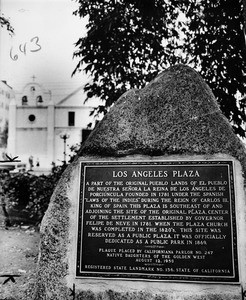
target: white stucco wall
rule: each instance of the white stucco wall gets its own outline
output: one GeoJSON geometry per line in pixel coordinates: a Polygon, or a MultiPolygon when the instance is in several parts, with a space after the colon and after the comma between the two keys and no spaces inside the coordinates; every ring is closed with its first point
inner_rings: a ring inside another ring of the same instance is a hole
{"type": "Polygon", "coordinates": [[[42,166],[46,165],[47,155],[47,130],[45,129],[17,129],[16,136],[16,152],[21,160],[22,161],[27,163],[28,165],[28,159],[32,154],[34,162],[35,164],[38,158],[40,162],[41,167],[42,166]]]}
{"type": "Polygon", "coordinates": [[[16,125],[17,128],[46,128],[48,124],[47,123],[47,107],[39,107],[39,108],[31,106],[26,107],[22,106],[17,108],[16,125]],[[35,120],[30,122],[29,118],[30,114],[35,116],[35,120]]]}
{"type": "Polygon", "coordinates": [[[92,119],[89,115],[92,108],[91,107],[75,106],[65,106],[59,107],[59,106],[55,108],[55,124],[56,128],[65,127],[73,128],[74,127],[86,128],[89,123],[90,123],[92,119]],[[68,112],[71,112],[75,112],[75,125],[73,126],[68,126],[68,112]]]}

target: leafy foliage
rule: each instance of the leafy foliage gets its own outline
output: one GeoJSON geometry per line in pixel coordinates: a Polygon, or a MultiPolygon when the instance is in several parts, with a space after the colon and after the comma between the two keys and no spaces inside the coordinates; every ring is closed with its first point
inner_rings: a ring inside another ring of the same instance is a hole
{"type": "Polygon", "coordinates": [[[53,168],[52,173],[48,175],[36,176],[28,172],[22,173],[10,174],[10,173],[1,171],[0,176],[0,181],[2,186],[6,205],[9,209],[13,208],[18,210],[19,212],[23,211],[27,213],[29,220],[34,222],[38,225],[40,223],[46,210],[47,210],[50,199],[55,187],[63,172],[65,167],[64,165],[53,168]]]}
{"type": "Polygon", "coordinates": [[[128,0],[124,1],[92,0],[87,1],[75,0],[80,4],[74,14],[80,17],[88,17],[87,35],[77,41],[74,56],[80,59],[72,75],[83,70],[91,75],[92,81],[85,86],[85,91],[88,99],[95,96],[105,101],[105,105],[100,105],[95,112],[106,112],[119,97],[123,93],[130,88],[140,88],[155,77],[159,72],[170,65],[181,62],[187,63],[198,70],[212,89],[225,115],[232,123],[236,132],[241,136],[245,135],[243,124],[246,119],[244,109],[246,104],[245,100],[237,101],[237,95],[245,95],[245,44],[243,30],[243,6],[242,1],[192,0],[167,1],[155,0],[128,0]],[[180,19],[180,12],[185,17],[180,19]]]}
{"type": "Polygon", "coordinates": [[[14,34],[14,29],[11,25],[8,19],[2,14],[0,16],[0,23],[2,28],[6,28],[7,30],[8,32],[9,30],[10,35],[14,34]]]}
{"type": "Polygon", "coordinates": [[[33,180],[35,176],[28,174],[30,173],[18,173],[16,174],[8,174],[7,178],[5,180],[4,186],[3,188],[5,192],[5,194],[9,200],[9,205],[19,210],[24,209],[28,204],[30,197],[31,192],[30,191],[30,184],[33,180]]]}
{"type": "Polygon", "coordinates": [[[191,56],[190,62],[200,69],[200,73],[210,86],[221,107],[224,114],[232,123],[236,133],[242,136],[246,136],[242,124],[246,121],[245,108],[246,103],[245,100],[237,101],[237,93],[243,95],[246,93],[246,78],[245,74],[246,68],[246,48],[243,27],[244,22],[243,17],[243,2],[230,0],[226,1],[218,1],[214,0],[210,1],[204,0],[200,1],[201,9],[196,7],[197,0],[191,2],[191,9],[186,13],[190,21],[189,26],[191,30],[187,33],[186,46],[186,50],[191,56]]]}
{"type": "Polygon", "coordinates": [[[98,107],[98,112],[105,112],[107,107],[110,107],[119,97],[123,93],[130,88],[141,88],[154,77],[166,64],[173,64],[177,62],[177,58],[174,54],[174,49],[178,49],[176,24],[178,16],[178,9],[173,5],[167,5],[160,1],[145,0],[111,1],[79,1],[80,7],[74,14],[82,17],[89,16],[87,36],[79,39],[76,45],[78,49],[73,56],[81,58],[73,74],[84,66],[84,70],[93,76],[93,82],[87,84],[85,88],[88,98],[95,96],[105,100],[105,107],[102,105],[98,107]],[[164,45],[164,39],[169,41],[168,45],[164,45]]]}

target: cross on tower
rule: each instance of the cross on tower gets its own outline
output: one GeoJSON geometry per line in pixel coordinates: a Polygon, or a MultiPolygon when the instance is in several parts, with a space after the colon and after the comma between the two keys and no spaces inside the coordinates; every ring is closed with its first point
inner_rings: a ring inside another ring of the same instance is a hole
{"type": "Polygon", "coordinates": [[[31,78],[33,79],[33,83],[34,82],[36,78],[34,74],[31,78]]]}

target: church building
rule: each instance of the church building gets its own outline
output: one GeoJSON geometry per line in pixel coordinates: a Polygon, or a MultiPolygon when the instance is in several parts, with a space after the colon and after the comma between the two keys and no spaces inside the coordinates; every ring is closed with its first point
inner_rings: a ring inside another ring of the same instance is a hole
{"type": "Polygon", "coordinates": [[[9,108],[9,124],[8,147],[7,151],[10,156],[18,156],[21,161],[27,163],[27,167],[32,159],[33,165],[45,168],[51,168],[52,164],[58,165],[69,159],[70,147],[82,142],[83,131],[87,129],[88,124],[93,121],[93,117],[89,117],[90,111],[94,108],[84,104],[84,99],[83,86],[62,98],[56,104],[52,99],[52,94],[41,85],[35,82],[31,82],[26,84],[22,91],[15,94],[15,98],[11,102],[9,108]]]}
{"type": "Polygon", "coordinates": [[[9,86],[6,81],[0,81],[0,146],[1,152],[4,152],[5,150],[6,144],[5,146],[7,136],[6,135],[8,123],[9,107],[11,100],[14,96],[14,92],[12,88],[12,87],[9,86]]]}

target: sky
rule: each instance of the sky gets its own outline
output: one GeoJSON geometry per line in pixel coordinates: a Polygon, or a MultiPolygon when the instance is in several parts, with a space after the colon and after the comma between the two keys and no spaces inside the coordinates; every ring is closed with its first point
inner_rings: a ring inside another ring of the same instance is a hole
{"type": "Polygon", "coordinates": [[[86,34],[85,26],[87,22],[72,14],[74,10],[78,7],[78,3],[73,0],[0,0],[1,10],[5,17],[8,17],[15,32],[15,35],[11,37],[5,28],[0,30],[0,80],[6,80],[8,84],[16,90],[21,91],[25,84],[34,80],[42,85],[46,88],[51,90],[53,95],[57,95],[71,92],[88,81],[88,77],[81,72],[70,77],[79,60],[72,58],[75,48],[75,44],[78,39],[86,34]]]}

